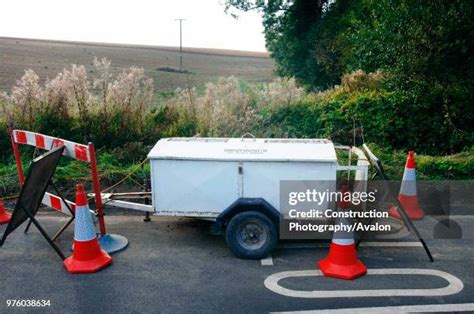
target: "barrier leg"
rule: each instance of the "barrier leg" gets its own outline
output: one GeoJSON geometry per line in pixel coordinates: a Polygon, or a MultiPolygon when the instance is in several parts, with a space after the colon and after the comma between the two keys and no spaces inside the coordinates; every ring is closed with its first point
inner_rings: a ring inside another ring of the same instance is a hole
{"type": "Polygon", "coordinates": [[[108,253],[111,254],[119,252],[123,250],[127,247],[129,242],[127,238],[123,236],[115,234],[107,234],[103,235],[99,235],[98,239],[100,244],[101,248],[108,253]]]}
{"type": "Polygon", "coordinates": [[[151,220],[149,212],[146,212],[145,215],[144,222],[150,222],[151,220]]]}
{"type": "Polygon", "coordinates": [[[98,174],[97,167],[94,144],[91,142],[88,143],[89,148],[90,156],[91,171],[97,211],[97,216],[99,221],[100,231],[98,238],[101,248],[108,253],[111,254],[124,250],[128,245],[128,239],[123,236],[115,234],[108,234],[105,226],[103,206],[101,196],[100,182],[98,174]]]}
{"type": "MultiPolygon", "coordinates": [[[[144,192],[149,192],[149,181],[148,179],[144,179],[144,185],[145,187],[144,192]]],[[[150,214],[149,212],[145,212],[145,215],[144,222],[149,222],[151,221],[150,214]]],[[[150,199],[149,197],[145,197],[144,202],[145,205],[149,205],[150,203],[150,199]]]]}
{"type": "Polygon", "coordinates": [[[29,230],[30,226],[31,227],[32,222],[33,221],[29,220],[27,225],[24,231],[25,234],[27,234],[29,230]]]}

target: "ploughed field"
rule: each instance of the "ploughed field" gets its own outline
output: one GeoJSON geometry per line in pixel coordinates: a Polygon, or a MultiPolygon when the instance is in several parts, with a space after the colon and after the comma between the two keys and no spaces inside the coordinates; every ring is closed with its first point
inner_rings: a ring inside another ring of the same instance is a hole
{"type": "Polygon", "coordinates": [[[105,57],[112,61],[112,67],[114,75],[131,66],[143,67],[149,77],[153,77],[156,91],[173,90],[178,87],[199,86],[222,76],[235,76],[248,82],[264,82],[273,80],[274,63],[267,53],[195,48],[184,48],[183,59],[183,68],[191,73],[179,73],[169,69],[177,69],[179,65],[179,48],[175,47],[145,46],[114,44],[89,43],[39,40],[0,37],[0,91],[8,91],[22,75],[25,69],[31,68],[43,79],[52,78],[65,67],[69,67],[70,64],[81,64],[86,66],[89,75],[93,76],[93,59],[105,57]]]}

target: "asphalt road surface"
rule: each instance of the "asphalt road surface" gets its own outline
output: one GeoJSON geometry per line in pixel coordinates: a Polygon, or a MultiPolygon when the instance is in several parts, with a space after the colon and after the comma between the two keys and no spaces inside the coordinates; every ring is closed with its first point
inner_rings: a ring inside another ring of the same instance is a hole
{"type": "MultiPolygon", "coordinates": [[[[369,274],[352,282],[320,276],[316,263],[328,254],[328,242],[282,242],[269,258],[262,260],[244,260],[234,257],[227,247],[223,237],[209,234],[207,222],[185,219],[152,217],[152,222],[143,223],[143,216],[107,216],[108,232],[125,235],[131,243],[125,251],[113,255],[113,265],[96,274],[72,275],[67,273],[60,259],[34,226],[25,236],[23,225],[11,235],[0,250],[0,312],[32,310],[37,311],[97,313],[102,312],[168,313],[185,312],[216,312],[237,313],[333,310],[365,313],[385,311],[474,311],[474,240],[428,240],[436,262],[431,263],[418,243],[412,238],[381,243],[363,242],[358,251],[359,256],[369,269],[369,274]],[[50,308],[7,308],[7,300],[50,300],[50,308]]],[[[37,217],[50,234],[54,233],[66,219],[56,214],[41,214],[37,217]]],[[[57,242],[63,251],[69,255],[74,229],[70,227],[57,242]]],[[[474,225],[474,217],[459,219],[465,235],[474,225]]],[[[0,235],[6,229],[4,224],[0,229],[0,235]]]]}

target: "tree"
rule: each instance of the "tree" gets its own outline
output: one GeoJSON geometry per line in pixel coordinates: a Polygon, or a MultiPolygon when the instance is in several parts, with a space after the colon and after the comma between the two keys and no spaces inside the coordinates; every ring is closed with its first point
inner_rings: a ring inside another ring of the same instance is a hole
{"type": "Polygon", "coordinates": [[[409,112],[405,121],[407,129],[416,135],[417,141],[407,138],[405,144],[407,148],[418,148],[433,152],[450,152],[457,151],[474,144],[474,48],[474,1],[454,0],[361,0],[357,1],[343,0],[322,1],[300,0],[287,1],[279,0],[228,0],[226,10],[258,10],[262,11],[267,48],[276,61],[278,75],[292,76],[312,90],[320,90],[339,84],[343,75],[360,69],[366,72],[382,71],[386,80],[385,89],[400,94],[406,101],[399,104],[405,112],[409,112]]]}
{"type": "Polygon", "coordinates": [[[263,22],[267,48],[271,55],[276,60],[277,66],[277,73],[282,76],[289,76],[294,77],[301,82],[307,83],[311,86],[320,87],[327,87],[330,80],[324,67],[318,67],[317,64],[319,60],[314,57],[314,45],[309,44],[313,41],[313,34],[312,29],[322,17],[323,13],[327,10],[328,0],[309,1],[305,0],[270,0],[266,1],[258,0],[228,0],[226,3],[226,11],[237,17],[235,10],[249,11],[250,10],[257,10],[263,13],[263,22]]]}
{"type": "Polygon", "coordinates": [[[350,6],[344,17],[349,27],[338,36],[344,40],[344,70],[349,71],[357,69],[372,71],[380,69],[389,74],[388,88],[403,94],[410,102],[406,109],[410,114],[407,122],[415,132],[417,141],[416,145],[430,151],[447,152],[457,151],[473,144],[474,109],[472,105],[474,101],[474,56],[473,52],[474,42],[474,1],[454,0],[450,1],[444,0],[428,1],[418,0],[364,0],[350,6]]]}

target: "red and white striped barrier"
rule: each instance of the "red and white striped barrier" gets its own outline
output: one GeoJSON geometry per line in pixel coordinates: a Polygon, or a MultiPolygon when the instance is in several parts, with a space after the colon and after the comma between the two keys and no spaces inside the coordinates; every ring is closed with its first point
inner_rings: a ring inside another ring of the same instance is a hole
{"type": "Polygon", "coordinates": [[[67,215],[71,215],[71,214],[68,208],[67,205],[69,206],[74,213],[76,206],[76,204],[70,201],[66,200],[67,206],[61,198],[60,197],[50,193],[46,192],[42,200],[42,204],[43,204],[59,212],[61,212],[67,215]]]}
{"type": "MultiPolygon", "coordinates": [[[[122,236],[114,234],[108,234],[106,230],[103,205],[101,195],[101,191],[94,146],[91,142],[87,145],[81,144],[50,136],[28,131],[20,130],[14,130],[11,123],[9,129],[10,137],[17,168],[19,182],[21,187],[25,180],[19,151],[18,144],[30,145],[45,150],[51,150],[64,145],[64,155],[88,163],[90,167],[96,206],[96,214],[100,228],[100,233],[98,239],[103,250],[109,253],[117,252],[126,248],[128,244],[128,240],[122,236]]],[[[77,207],[75,203],[67,200],[63,201],[59,196],[50,193],[46,193],[43,198],[42,203],[47,206],[52,208],[59,212],[69,215],[71,215],[70,208],[74,213],[77,207]]]]}
{"type": "MultiPolygon", "coordinates": [[[[49,150],[64,146],[64,155],[90,164],[92,178],[95,196],[95,200],[97,209],[97,214],[100,226],[101,235],[105,235],[106,233],[101,195],[99,176],[98,176],[94,146],[91,142],[87,145],[77,143],[59,138],[46,135],[34,132],[22,130],[14,130],[11,126],[9,129],[14,155],[16,162],[20,186],[24,184],[24,176],[22,164],[19,152],[18,144],[29,145],[40,149],[49,150]]],[[[67,205],[74,211],[76,206],[74,202],[70,201],[65,202],[58,196],[47,192],[43,197],[42,204],[67,215],[71,215],[67,205]]]]}
{"type": "Polygon", "coordinates": [[[64,155],[68,156],[75,159],[84,161],[89,162],[91,161],[90,156],[89,149],[87,145],[80,144],[65,140],[49,136],[33,132],[21,130],[13,130],[13,138],[16,144],[24,144],[47,150],[51,150],[58,147],[65,146],[64,155]]]}

